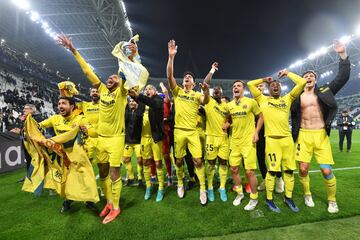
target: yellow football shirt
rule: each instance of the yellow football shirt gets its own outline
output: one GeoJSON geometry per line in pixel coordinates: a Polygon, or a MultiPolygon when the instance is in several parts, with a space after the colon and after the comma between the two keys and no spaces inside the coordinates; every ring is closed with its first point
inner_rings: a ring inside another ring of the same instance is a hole
{"type": "Polygon", "coordinates": [[[100,98],[99,105],[100,111],[99,109],[99,114],[98,135],[106,137],[113,137],[120,136],[125,134],[125,108],[127,103],[127,99],[126,94],[123,90],[122,86],[117,87],[112,93],[102,82],[99,88],[100,98]]]}
{"type": "Polygon", "coordinates": [[[187,93],[181,88],[177,85],[172,91],[174,97],[175,111],[175,128],[195,130],[197,126],[198,107],[199,108],[201,102],[201,98],[202,94],[198,92],[192,90],[187,93]]]}
{"type": "Polygon", "coordinates": [[[98,101],[98,103],[88,102],[80,102],[76,104],[79,109],[83,112],[85,116],[94,128],[97,129],[98,125],[99,117],[99,113],[100,105],[98,101]]]}
{"type": "Polygon", "coordinates": [[[238,103],[235,98],[230,102],[227,105],[228,110],[232,118],[231,131],[231,138],[236,139],[248,139],[255,131],[255,116],[259,115],[260,111],[259,107],[257,103],[254,99],[243,96],[238,103]]]}
{"type": "Polygon", "coordinates": [[[143,120],[141,136],[144,137],[150,137],[152,136],[151,132],[151,128],[149,118],[149,107],[147,106],[146,105],[145,110],[143,116],[143,120]]]}
{"type": "Polygon", "coordinates": [[[224,136],[228,134],[222,130],[223,126],[226,121],[227,115],[228,114],[227,105],[225,102],[221,102],[220,104],[214,99],[211,96],[210,99],[208,103],[206,104],[204,108],[206,113],[206,135],[211,136],[224,136]]]}

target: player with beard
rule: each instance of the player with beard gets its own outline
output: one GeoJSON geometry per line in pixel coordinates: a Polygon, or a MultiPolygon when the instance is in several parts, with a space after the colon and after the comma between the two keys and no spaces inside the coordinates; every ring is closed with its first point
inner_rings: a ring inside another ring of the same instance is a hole
{"type": "MultiPolygon", "coordinates": [[[[59,113],[39,123],[39,127],[44,129],[47,128],[52,128],[56,136],[67,132],[73,129],[73,125],[78,125],[85,136],[93,137],[97,136],[96,130],[83,115],[80,115],[74,112],[75,106],[75,102],[73,98],[65,97],[60,97],[58,103],[58,109],[59,113]]],[[[71,200],[65,200],[61,209],[61,212],[67,212],[70,208],[70,206],[73,201],[71,200]]],[[[74,144],[73,140],[63,144],[65,152],[71,151],[74,144]]],[[[93,202],[86,202],[86,206],[92,209],[97,210],[93,202]]],[[[96,184],[94,173],[92,173],[94,184],[96,184]]],[[[77,179],[80,181],[86,181],[86,179],[77,179]]]]}
{"type": "Polygon", "coordinates": [[[233,202],[234,207],[240,205],[241,201],[244,197],[239,170],[240,165],[242,164],[245,170],[245,174],[249,180],[250,188],[250,202],[243,208],[248,211],[252,210],[257,206],[258,202],[257,179],[255,173],[256,167],[256,143],[259,138],[259,132],[263,124],[263,117],[256,100],[244,96],[245,88],[245,83],[240,80],[236,80],[233,84],[232,88],[234,99],[226,105],[230,114],[231,129],[229,165],[230,165],[234,183],[234,188],[237,194],[236,198],[233,202]],[[255,129],[255,118],[258,119],[255,129]]]}
{"type": "Polygon", "coordinates": [[[339,210],[336,200],[336,179],[332,170],[332,165],[334,164],[329,136],[331,128],[331,124],[337,113],[337,107],[335,99],[335,95],[339,92],[349,79],[350,73],[350,62],[347,55],[345,45],[337,40],[334,45],[334,49],[340,58],[338,74],[332,82],[321,86],[317,86],[317,74],[313,71],[306,71],[303,75],[307,82],[304,91],[294,102],[292,106],[292,128],[293,138],[296,142],[296,154],[295,158],[299,163],[299,178],[304,190],[304,197],[305,205],[309,207],[314,207],[314,203],[312,197],[310,189],[310,179],[308,173],[310,166],[311,158],[315,155],[317,162],[320,166],[321,171],[324,178],[324,182],[327,189],[328,209],[328,213],[337,213],[339,210]]]}
{"type": "Polygon", "coordinates": [[[150,159],[154,159],[156,167],[156,169],[159,185],[157,193],[156,202],[162,201],[164,194],[164,175],[162,161],[163,140],[165,136],[163,125],[164,101],[157,93],[156,88],[152,85],[147,85],[145,89],[145,96],[132,89],[129,90],[129,95],[136,100],[146,105],[143,116],[143,120],[141,136],[141,149],[143,158],[144,170],[144,176],[146,184],[146,190],[144,198],[145,200],[149,200],[151,196],[151,184],[150,177],[151,173],[149,163],[150,165],[150,159]]]}
{"type": "MultiPolygon", "coordinates": [[[[101,167],[99,172],[102,184],[105,190],[104,194],[107,200],[105,207],[100,213],[100,217],[105,217],[102,224],[106,224],[114,220],[120,213],[119,201],[122,187],[122,183],[120,174],[121,164],[125,142],[125,120],[124,116],[127,99],[127,91],[124,87],[124,79],[116,74],[110,75],[105,84],[101,82],[97,75],[93,71],[73,45],[71,39],[62,34],[58,38],[59,43],[71,51],[79,64],[85,75],[92,84],[94,88],[98,89],[100,95],[99,118],[100,125],[98,127],[98,142],[96,148],[96,156],[98,163],[101,167]]],[[[136,44],[131,43],[130,48],[134,54],[128,58],[130,59],[134,56],[137,50],[136,44]]]]}
{"type": "Polygon", "coordinates": [[[292,80],[296,85],[290,92],[284,96],[281,96],[281,84],[278,80],[274,80],[270,77],[249,81],[248,86],[251,93],[259,105],[264,118],[266,147],[265,151],[268,170],[265,181],[266,189],[266,204],[270,210],[279,213],[280,209],[275,204],[273,200],[273,193],[276,175],[277,172],[283,171],[283,175],[285,184],[285,194],[284,201],[289,208],[294,212],[300,211],[291,198],[294,186],[294,171],[296,168],[294,152],[294,146],[289,125],[289,117],[291,104],[301,93],[306,83],[306,80],[299,76],[286,70],[279,71],[278,77],[281,78],[286,76],[292,80]],[[257,85],[264,82],[268,83],[270,96],[264,96],[257,87],[257,85]]]}
{"type": "MultiPolygon", "coordinates": [[[[176,166],[176,172],[178,180],[177,192],[180,199],[184,197],[185,190],[183,182],[184,174],[184,157],[186,154],[186,148],[188,147],[193,159],[200,185],[200,203],[204,206],[207,202],[205,179],[205,168],[202,157],[202,149],[198,131],[196,130],[197,122],[198,109],[201,104],[206,104],[209,100],[209,96],[207,93],[205,96],[200,93],[193,90],[195,85],[194,80],[194,75],[187,71],[183,76],[182,89],[178,86],[174,77],[174,61],[177,50],[175,40],[170,40],[168,44],[168,50],[169,56],[167,66],[167,75],[168,83],[173,94],[176,111],[175,112],[175,124],[174,137],[176,166]]],[[[209,91],[208,85],[205,83],[201,85],[204,92],[209,91]]]]}

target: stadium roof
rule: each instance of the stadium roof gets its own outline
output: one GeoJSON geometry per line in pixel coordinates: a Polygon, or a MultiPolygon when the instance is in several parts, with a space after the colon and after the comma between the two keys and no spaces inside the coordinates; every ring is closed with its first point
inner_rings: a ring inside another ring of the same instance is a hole
{"type": "Polygon", "coordinates": [[[6,44],[10,47],[21,52],[28,53],[29,57],[44,63],[53,70],[59,70],[62,75],[69,77],[73,80],[82,83],[86,81],[80,69],[76,64],[70,53],[66,51],[61,47],[56,45],[54,38],[56,33],[64,32],[68,36],[72,37],[74,45],[91,65],[92,65],[99,76],[104,79],[109,75],[117,71],[117,61],[111,54],[112,49],[115,44],[121,40],[128,40],[132,34],[132,30],[126,14],[125,6],[122,0],[41,0],[15,1],[7,0],[1,2],[0,13],[0,37],[6,40],[6,44]]]}

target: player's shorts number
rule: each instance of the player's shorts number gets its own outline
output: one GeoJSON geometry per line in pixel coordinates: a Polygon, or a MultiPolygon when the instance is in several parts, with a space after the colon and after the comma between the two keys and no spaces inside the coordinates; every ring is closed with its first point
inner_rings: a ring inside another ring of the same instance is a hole
{"type": "Polygon", "coordinates": [[[271,162],[273,161],[276,162],[276,154],[274,153],[271,154],[270,152],[268,155],[271,162]]]}
{"type": "Polygon", "coordinates": [[[206,147],[207,151],[213,151],[214,149],[214,148],[213,144],[206,144],[206,147]]]}

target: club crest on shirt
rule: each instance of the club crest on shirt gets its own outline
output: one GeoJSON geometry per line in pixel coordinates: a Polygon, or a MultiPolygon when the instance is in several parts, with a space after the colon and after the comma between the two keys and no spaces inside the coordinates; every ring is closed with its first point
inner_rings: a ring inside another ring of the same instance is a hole
{"type": "Polygon", "coordinates": [[[245,105],[247,104],[243,105],[242,109],[243,107],[243,109],[247,109],[247,105],[245,105]]]}

